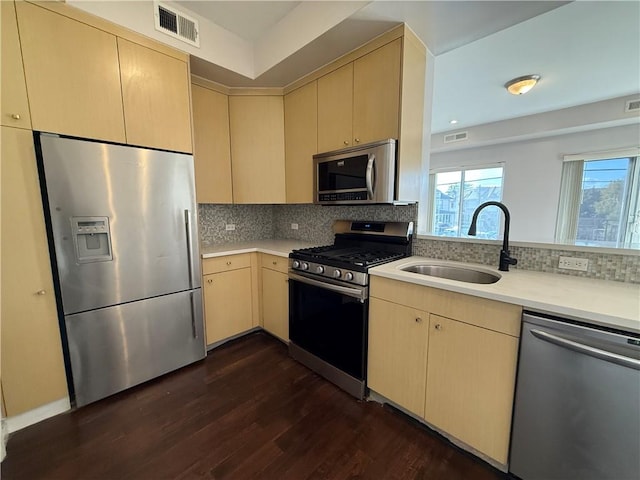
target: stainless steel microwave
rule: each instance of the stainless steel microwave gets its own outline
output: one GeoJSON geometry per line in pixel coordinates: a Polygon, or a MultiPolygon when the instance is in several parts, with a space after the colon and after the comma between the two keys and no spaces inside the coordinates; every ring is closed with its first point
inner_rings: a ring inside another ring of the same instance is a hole
{"type": "Polygon", "coordinates": [[[394,203],[396,176],[396,156],[397,148],[395,138],[387,140],[351,147],[335,151],[314,155],[314,203],[321,204],[357,204],[394,203]]]}

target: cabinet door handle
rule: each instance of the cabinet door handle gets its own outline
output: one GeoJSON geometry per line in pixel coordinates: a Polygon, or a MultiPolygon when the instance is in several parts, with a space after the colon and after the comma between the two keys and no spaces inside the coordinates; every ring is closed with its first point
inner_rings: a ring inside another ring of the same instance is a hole
{"type": "Polygon", "coordinates": [[[42,296],[46,294],[46,291],[44,290],[40,290],[36,292],[37,295],[42,296]]]}
{"type": "Polygon", "coordinates": [[[231,261],[227,261],[226,264],[228,266],[230,266],[232,262],[231,261]]]}
{"type": "Polygon", "coordinates": [[[207,282],[208,284],[212,284],[213,282],[213,280],[212,279],[208,279],[207,282]]]}
{"type": "Polygon", "coordinates": [[[422,318],[418,317],[416,317],[415,320],[416,323],[420,323],[422,322],[422,318]]]}
{"type": "Polygon", "coordinates": [[[11,118],[15,120],[20,120],[21,116],[19,114],[15,113],[13,114],[11,114],[11,118]]]}
{"type": "Polygon", "coordinates": [[[343,145],[349,145],[349,143],[346,139],[343,143],[345,144],[343,145]]]}
{"type": "Polygon", "coordinates": [[[360,139],[358,138],[356,138],[354,139],[355,143],[359,143],[360,141],[360,139]]]}
{"type": "Polygon", "coordinates": [[[273,265],[277,265],[277,261],[273,261],[272,263],[273,265]]]}
{"type": "Polygon", "coordinates": [[[436,324],[435,327],[436,330],[442,330],[442,325],[440,324],[436,324]]]}

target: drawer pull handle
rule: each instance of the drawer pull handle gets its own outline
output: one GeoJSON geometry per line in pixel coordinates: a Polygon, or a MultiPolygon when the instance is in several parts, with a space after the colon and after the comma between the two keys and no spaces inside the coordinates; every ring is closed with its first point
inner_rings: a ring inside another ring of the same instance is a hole
{"type": "Polygon", "coordinates": [[[418,317],[416,317],[415,321],[416,323],[420,323],[422,322],[422,318],[418,317]]]}
{"type": "Polygon", "coordinates": [[[36,292],[36,294],[42,296],[46,294],[46,291],[44,290],[40,290],[36,292]]]}
{"type": "Polygon", "coordinates": [[[436,324],[435,327],[436,330],[442,330],[442,325],[440,324],[436,324]]]}
{"type": "Polygon", "coordinates": [[[15,113],[13,114],[11,114],[11,118],[15,120],[20,120],[21,116],[19,114],[15,113]]]}
{"type": "Polygon", "coordinates": [[[227,261],[226,264],[228,266],[230,266],[232,262],[231,261],[227,261]]]}
{"type": "Polygon", "coordinates": [[[272,263],[273,265],[277,265],[277,261],[273,261],[272,263]]]}

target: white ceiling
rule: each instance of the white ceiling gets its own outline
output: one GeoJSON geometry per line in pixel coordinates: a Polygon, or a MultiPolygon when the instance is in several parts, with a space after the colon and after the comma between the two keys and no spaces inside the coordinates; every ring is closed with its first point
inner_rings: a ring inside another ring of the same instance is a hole
{"type": "Polygon", "coordinates": [[[234,87],[283,87],[403,22],[407,23],[425,43],[436,59],[429,67],[434,74],[432,133],[453,130],[450,119],[458,120],[455,130],[471,126],[640,93],[640,1],[635,1],[456,1],[252,1],[164,1],[198,18],[201,32],[201,49],[192,48],[154,31],[151,1],[66,0],[71,4],[190,52],[192,73],[234,87]],[[543,80],[527,95],[516,97],[507,94],[502,85],[509,79],[531,73],[541,74],[543,80]]]}
{"type": "Polygon", "coordinates": [[[257,41],[263,36],[282,19],[301,3],[297,1],[201,1],[179,1],[175,2],[245,39],[252,41],[257,41]]]}

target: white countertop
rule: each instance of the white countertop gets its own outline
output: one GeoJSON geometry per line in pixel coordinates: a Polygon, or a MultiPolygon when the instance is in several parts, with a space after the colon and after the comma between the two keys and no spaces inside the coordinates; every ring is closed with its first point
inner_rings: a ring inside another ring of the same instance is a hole
{"type": "Polygon", "coordinates": [[[242,253],[258,252],[285,257],[287,257],[292,250],[316,246],[318,245],[296,240],[288,240],[259,240],[239,243],[221,244],[213,246],[200,248],[200,253],[202,258],[209,258],[242,253]]]}
{"type": "Polygon", "coordinates": [[[520,305],[524,308],[554,315],[569,317],[590,323],[640,333],[640,285],[618,282],[588,279],[572,276],[512,269],[508,272],[502,272],[487,266],[445,261],[413,256],[370,269],[369,274],[452,291],[505,302],[520,305]],[[398,268],[426,262],[432,264],[449,264],[473,268],[497,274],[503,278],[493,284],[474,284],[403,271],[398,268]]]}

